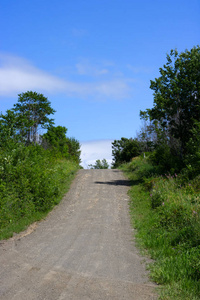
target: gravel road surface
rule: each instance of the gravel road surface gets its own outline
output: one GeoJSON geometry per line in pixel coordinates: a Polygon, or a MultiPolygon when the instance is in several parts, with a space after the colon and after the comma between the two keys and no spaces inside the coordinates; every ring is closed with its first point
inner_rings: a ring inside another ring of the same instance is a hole
{"type": "Polygon", "coordinates": [[[45,220],[33,225],[26,231],[6,241],[0,241],[0,300],[66,300],[70,299],[77,300],[98,300],[117,299],[131,300],[158,299],[154,293],[155,285],[149,282],[145,269],[144,259],[138,253],[134,245],[133,231],[131,228],[128,207],[128,182],[124,177],[122,172],[118,170],[80,170],[72,184],[70,191],[66,194],[62,201],[48,216],[45,220]]]}

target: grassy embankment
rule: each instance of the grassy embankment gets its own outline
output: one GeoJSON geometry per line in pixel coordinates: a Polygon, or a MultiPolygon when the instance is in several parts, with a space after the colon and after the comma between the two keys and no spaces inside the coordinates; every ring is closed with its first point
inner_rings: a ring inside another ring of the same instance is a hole
{"type": "Polygon", "coordinates": [[[18,147],[6,155],[4,153],[0,153],[0,233],[0,239],[5,239],[11,237],[15,231],[17,233],[23,230],[29,225],[34,222],[40,220],[46,216],[47,214],[55,205],[59,203],[63,196],[67,192],[76,172],[79,168],[78,164],[70,160],[55,158],[50,151],[46,151],[40,147],[18,147]]]}
{"type": "Polygon", "coordinates": [[[137,230],[136,239],[140,248],[152,257],[155,262],[149,266],[151,279],[160,285],[161,299],[188,299],[193,300],[200,299],[200,175],[190,182],[183,179],[183,176],[174,174],[172,175],[168,174],[158,175],[157,170],[145,158],[137,157],[130,163],[121,167],[131,181],[130,198],[131,196],[130,209],[131,217],[133,225],[137,230]]]}

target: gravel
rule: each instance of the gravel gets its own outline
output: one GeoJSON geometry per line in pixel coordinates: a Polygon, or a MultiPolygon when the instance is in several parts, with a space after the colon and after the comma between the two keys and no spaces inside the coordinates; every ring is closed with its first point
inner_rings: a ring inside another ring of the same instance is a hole
{"type": "Polygon", "coordinates": [[[71,186],[70,190],[64,197],[60,204],[42,221],[32,225],[27,231],[15,236],[9,240],[0,242],[0,299],[5,300],[63,300],[67,299],[80,300],[101,300],[114,299],[118,300],[157,299],[155,291],[156,285],[150,282],[145,268],[144,257],[140,256],[134,244],[134,232],[130,225],[130,220],[128,203],[129,199],[128,195],[129,183],[124,177],[122,172],[118,170],[80,170],[71,186]]]}

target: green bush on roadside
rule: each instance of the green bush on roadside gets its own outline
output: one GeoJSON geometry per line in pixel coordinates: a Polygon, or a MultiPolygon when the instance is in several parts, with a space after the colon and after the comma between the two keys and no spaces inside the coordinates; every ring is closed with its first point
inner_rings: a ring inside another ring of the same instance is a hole
{"type": "Polygon", "coordinates": [[[49,150],[44,150],[41,146],[37,145],[24,146],[17,143],[15,148],[5,155],[5,151],[0,152],[0,235],[0,239],[5,238],[10,236],[17,226],[18,223],[24,224],[23,223],[25,219],[25,224],[21,228],[34,221],[34,215],[37,220],[39,213],[41,216],[45,214],[57,204],[64,193],[68,184],[79,166],[76,162],[64,159],[60,160],[56,159],[49,150]],[[7,232],[6,234],[8,226],[12,228],[8,235],[7,232]]]}
{"type": "Polygon", "coordinates": [[[186,181],[184,175],[158,174],[158,169],[154,169],[150,162],[146,159],[139,157],[134,159],[131,163],[121,166],[132,182],[132,187],[130,191],[131,202],[130,203],[130,209],[133,225],[137,230],[136,238],[138,243],[142,249],[148,252],[155,261],[149,267],[151,271],[150,275],[154,281],[162,285],[161,299],[199,299],[200,291],[200,201],[199,176],[190,181],[186,181]]]}

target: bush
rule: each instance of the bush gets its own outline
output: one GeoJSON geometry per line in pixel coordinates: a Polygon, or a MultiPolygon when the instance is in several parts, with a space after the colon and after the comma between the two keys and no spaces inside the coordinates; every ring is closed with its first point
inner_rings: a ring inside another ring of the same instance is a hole
{"type": "Polygon", "coordinates": [[[0,234],[8,225],[18,222],[23,218],[30,218],[33,214],[43,212],[48,212],[54,205],[58,203],[59,198],[62,194],[69,177],[79,168],[78,164],[72,161],[64,160],[60,161],[55,158],[50,151],[44,149],[38,145],[34,145],[24,146],[18,143],[16,147],[7,153],[3,152],[0,153],[0,234]]]}

